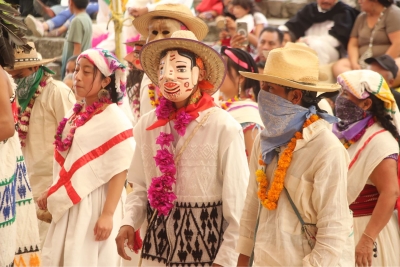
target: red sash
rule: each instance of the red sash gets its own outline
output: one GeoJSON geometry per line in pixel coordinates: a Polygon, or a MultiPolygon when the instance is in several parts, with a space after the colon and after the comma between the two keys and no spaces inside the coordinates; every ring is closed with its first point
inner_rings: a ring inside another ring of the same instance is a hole
{"type": "Polygon", "coordinates": [[[375,186],[366,184],[362,191],[360,193],[356,200],[350,205],[350,208],[353,212],[353,217],[359,217],[371,215],[376,205],[379,195],[379,194],[375,186]]]}

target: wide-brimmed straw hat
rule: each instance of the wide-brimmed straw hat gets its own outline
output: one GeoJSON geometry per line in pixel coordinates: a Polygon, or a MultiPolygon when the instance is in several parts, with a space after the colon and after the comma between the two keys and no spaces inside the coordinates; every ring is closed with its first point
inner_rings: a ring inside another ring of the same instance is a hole
{"type": "Polygon", "coordinates": [[[162,5],[158,5],[154,11],[149,12],[134,19],[132,23],[136,29],[140,34],[144,36],[148,36],[148,27],[152,19],[159,17],[163,17],[177,20],[184,24],[188,29],[194,33],[198,40],[203,40],[208,32],[208,27],[206,23],[200,19],[194,16],[191,10],[187,6],[180,4],[166,4],[162,5]]]}
{"type": "Polygon", "coordinates": [[[340,89],[340,85],[336,83],[332,83],[320,82],[328,75],[321,74],[319,71],[319,62],[318,57],[315,52],[310,48],[299,44],[289,43],[285,47],[274,49],[269,52],[263,73],[240,72],[244,77],[276,84],[303,90],[321,92],[332,92],[340,89]]]}
{"type": "Polygon", "coordinates": [[[18,47],[14,49],[15,63],[13,68],[7,68],[7,70],[16,70],[28,68],[38,66],[45,65],[49,63],[54,62],[57,58],[46,59],[42,59],[41,55],[38,53],[33,42],[27,42],[27,46],[28,44],[32,49],[28,52],[24,49],[18,47]]]}
{"type": "Polygon", "coordinates": [[[58,58],[45,59],[41,59],[38,55],[38,53],[33,42],[27,42],[27,46],[28,44],[32,48],[29,53],[27,51],[22,48],[18,48],[14,49],[15,61],[14,67],[12,68],[6,68],[6,70],[16,70],[28,68],[38,66],[45,65],[51,62],[53,62],[58,58]]]}
{"type": "Polygon", "coordinates": [[[140,59],[143,69],[154,84],[158,85],[158,71],[162,52],[168,50],[181,49],[193,52],[195,54],[202,59],[206,73],[204,79],[211,83],[214,87],[206,91],[205,92],[211,95],[217,91],[221,85],[225,77],[226,71],[225,62],[219,53],[207,45],[199,41],[191,31],[182,30],[173,33],[171,37],[165,39],[153,41],[145,45],[141,50],[140,59]]]}

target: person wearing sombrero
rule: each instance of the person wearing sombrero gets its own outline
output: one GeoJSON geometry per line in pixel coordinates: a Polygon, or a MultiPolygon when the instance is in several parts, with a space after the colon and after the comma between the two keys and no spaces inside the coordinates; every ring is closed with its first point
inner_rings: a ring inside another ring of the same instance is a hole
{"type": "MultiPolygon", "coordinates": [[[[168,38],[175,32],[179,30],[188,30],[193,32],[198,40],[203,40],[208,32],[208,26],[200,19],[194,16],[192,12],[187,6],[180,4],[160,4],[155,7],[155,9],[134,19],[133,24],[137,31],[146,38],[147,43],[157,40],[168,38]]],[[[154,109],[158,104],[159,91],[157,87],[149,78],[146,74],[145,74],[141,83],[140,90],[140,116],[154,109]]]]}
{"type": "Polygon", "coordinates": [[[116,241],[120,255],[128,260],[124,250],[124,243],[128,239],[128,247],[132,249],[134,244],[133,231],[141,227],[145,231],[141,257],[143,266],[158,266],[173,265],[192,266],[196,265],[207,266],[235,266],[238,255],[235,251],[238,236],[239,220],[243,206],[248,177],[248,170],[242,129],[239,123],[225,111],[215,105],[211,96],[221,85],[226,73],[224,61],[218,53],[208,46],[198,41],[191,31],[176,31],[170,38],[151,42],[142,48],[141,59],[143,69],[154,83],[159,86],[162,94],[159,106],[141,117],[134,130],[134,134],[137,145],[128,176],[128,182],[133,183],[133,192],[128,195],[126,203],[126,213],[116,241]]]}
{"type": "MultiPolygon", "coordinates": [[[[31,183],[34,201],[51,185],[53,178],[53,158],[54,146],[53,148],[54,137],[58,124],[63,118],[66,112],[72,107],[75,102],[75,98],[73,93],[69,87],[62,82],[52,79],[53,72],[44,65],[54,61],[56,59],[40,59],[33,42],[26,43],[32,48],[29,52],[20,47],[14,48],[15,62],[13,68],[6,68],[6,70],[14,79],[17,85],[16,92],[16,98],[18,101],[18,132],[22,149],[31,183]]],[[[40,220],[39,227],[42,243],[47,233],[48,224],[40,220]]]]}
{"type": "Polygon", "coordinates": [[[339,90],[339,85],[320,82],[318,57],[310,48],[290,43],[283,48],[274,49],[269,53],[263,73],[240,72],[243,76],[262,81],[262,89],[258,96],[259,112],[265,127],[255,141],[249,164],[250,176],[244,208],[240,223],[240,235],[237,248],[239,253],[238,266],[247,266],[252,263],[256,266],[354,266],[354,243],[352,229],[352,220],[346,195],[347,189],[347,167],[350,160],[345,149],[328,127],[331,122],[338,122],[336,118],[320,110],[317,105],[320,99],[339,90]],[[318,91],[326,93],[316,97],[318,91]]]}
{"type": "Polygon", "coordinates": [[[130,108],[132,109],[132,115],[133,113],[135,124],[139,120],[140,116],[140,86],[143,78],[144,72],[141,66],[140,61],[140,53],[141,49],[146,42],[145,38],[144,36],[140,36],[139,40],[126,43],[124,44],[133,48],[133,50],[127,55],[123,58],[128,62],[129,72],[127,78],[127,95],[129,99],[130,108]]]}
{"type": "Polygon", "coordinates": [[[13,78],[3,69],[13,67],[15,61],[13,47],[18,46],[29,51],[30,47],[26,45],[26,41],[20,31],[26,30],[26,25],[15,17],[20,13],[6,3],[1,1],[0,6],[0,266],[41,266],[40,243],[39,232],[35,209],[35,204],[32,200],[32,190],[29,177],[27,174],[25,161],[22,153],[17,132],[15,126],[17,119],[17,108],[15,96],[15,91],[16,85],[13,78]],[[15,34],[13,39],[11,34],[15,34]]]}

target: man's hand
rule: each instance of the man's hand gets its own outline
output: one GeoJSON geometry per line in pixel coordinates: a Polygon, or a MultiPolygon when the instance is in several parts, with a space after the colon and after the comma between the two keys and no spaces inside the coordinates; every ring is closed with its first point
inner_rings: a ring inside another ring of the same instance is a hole
{"type": "Polygon", "coordinates": [[[46,191],[42,193],[42,194],[37,200],[37,204],[39,208],[39,209],[43,210],[47,210],[47,200],[48,190],[46,190],[46,191]]]}
{"type": "Polygon", "coordinates": [[[129,14],[136,18],[137,17],[138,17],[147,13],[148,13],[148,8],[146,7],[142,8],[128,8],[128,10],[129,14]]]}
{"type": "Polygon", "coordinates": [[[125,251],[125,241],[128,240],[127,244],[128,248],[132,251],[134,250],[135,238],[135,231],[133,227],[128,225],[125,225],[121,227],[115,240],[117,245],[118,254],[124,259],[130,261],[131,257],[128,256],[125,251]]]}

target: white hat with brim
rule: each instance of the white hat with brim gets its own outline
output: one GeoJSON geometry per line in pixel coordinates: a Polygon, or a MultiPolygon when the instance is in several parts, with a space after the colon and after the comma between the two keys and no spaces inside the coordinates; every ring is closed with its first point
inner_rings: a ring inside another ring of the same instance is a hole
{"type": "Polygon", "coordinates": [[[302,45],[292,43],[282,48],[273,49],[269,52],[263,73],[240,72],[241,75],[248,78],[256,80],[268,82],[280,85],[308,91],[325,92],[333,92],[338,90],[342,87],[337,83],[328,83],[320,81],[320,77],[327,76],[319,72],[319,62],[318,57],[312,49],[306,48],[302,45]]]}
{"type": "Polygon", "coordinates": [[[17,70],[34,67],[37,66],[45,65],[49,63],[53,62],[58,59],[57,58],[45,59],[41,59],[38,55],[38,53],[33,42],[27,42],[28,45],[32,48],[29,53],[26,52],[23,47],[14,49],[15,60],[14,67],[12,68],[5,68],[5,70],[10,71],[17,70]]]}
{"type": "Polygon", "coordinates": [[[198,18],[194,16],[192,12],[187,6],[180,4],[167,4],[163,5],[158,5],[154,11],[149,12],[134,19],[132,23],[136,29],[140,34],[144,36],[148,36],[148,27],[152,19],[159,18],[168,18],[173,19],[179,21],[185,25],[188,29],[194,33],[198,40],[203,40],[206,36],[208,32],[208,27],[206,23],[198,18]]]}
{"type": "Polygon", "coordinates": [[[190,31],[181,30],[181,31],[174,32],[170,38],[154,41],[146,44],[142,49],[140,55],[140,59],[143,69],[153,83],[158,85],[158,71],[162,52],[169,50],[186,50],[192,52],[202,59],[206,73],[205,79],[213,85],[213,88],[208,90],[202,90],[210,95],[214,94],[220,87],[225,77],[226,71],[225,62],[219,53],[204,43],[198,41],[192,32],[190,31]]]}

